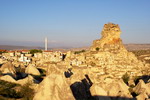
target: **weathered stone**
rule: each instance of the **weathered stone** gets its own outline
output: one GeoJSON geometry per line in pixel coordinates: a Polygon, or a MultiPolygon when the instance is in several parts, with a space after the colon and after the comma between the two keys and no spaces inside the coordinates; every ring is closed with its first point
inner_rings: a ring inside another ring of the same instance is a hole
{"type": "MultiPolygon", "coordinates": [[[[32,65],[29,61],[30,64],[22,62],[23,63],[14,62],[13,64],[19,68],[22,64],[24,69],[27,64],[28,65],[25,71],[26,73],[34,75],[41,75],[37,68],[45,69],[44,75],[46,72],[46,77],[42,74],[44,78],[43,80],[35,90],[37,92],[34,97],[34,100],[72,100],[76,99],[77,100],[81,99],[88,100],[86,99],[103,100],[131,100],[132,98],[131,94],[128,89],[130,88],[124,83],[122,79],[126,80],[131,79],[136,76],[140,76],[148,74],[149,65],[146,65],[142,62],[138,60],[136,56],[132,53],[127,51],[122,42],[120,37],[121,31],[118,24],[109,23],[104,25],[104,27],[101,33],[102,35],[101,39],[95,40],[91,46],[90,50],[76,54],[72,50],[64,54],[61,52],[57,52],[45,51],[40,54],[36,54],[32,59],[32,65]]],[[[138,94],[137,99],[141,100],[147,98],[149,91],[149,84],[145,84],[141,81],[132,91],[138,94]]],[[[4,76],[0,77],[2,79],[13,82],[18,83],[22,85],[28,82],[29,79],[33,83],[33,77],[29,75],[29,76],[23,79],[15,80],[9,76],[4,76]]],[[[128,81],[129,85],[134,85],[133,80],[128,81]]],[[[8,59],[16,60],[18,58],[9,57],[8,59]]],[[[7,72],[16,73],[9,71],[7,70],[7,72]]]]}
{"type": "Polygon", "coordinates": [[[3,80],[9,82],[18,84],[23,85],[25,85],[27,83],[33,83],[33,77],[31,75],[27,75],[29,76],[23,79],[17,80],[16,80],[9,75],[5,75],[5,76],[0,77],[0,80],[3,80]]]}
{"type": "Polygon", "coordinates": [[[27,66],[25,72],[26,73],[34,75],[40,75],[40,73],[36,67],[32,64],[31,64],[29,66],[28,64],[28,68],[27,66]]]}
{"type": "Polygon", "coordinates": [[[101,39],[97,40],[94,41],[92,46],[91,49],[92,51],[96,51],[97,49],[97,51],[101,50],[99,51],[104,50],[108,50],[106,49],[110,50],[113,49],[111,50],[116,49],[114,50],[121,49],[123,48],[125,50],[123,45],[122,44],[122,40],[120,38],[121,31],[119,25],[111,23],[107,23],[109,24],[105,24],[101,33],[102,36],[101,39]]]}
{"type": "Polygon", "coordinates": [[[55,74],[50,74],[52,75],[48,75],[40,84],[36,93],[33,100],[75,100],[70,89],[70,86],[66,83],[65,79],[66,78],[61,75],[55,74]]]}
{"type": "MultiPolygon", "coordinates": [[[[106,89],[108,91],[108,96],[120,96],[120,97],[127,97],[127,98],[132,98],[132,96],[130,94],[129,90],[128,91],[129,87],[123,82],[123,80],[117,80],[117,81],[114,80],[113,82],[107,85],[106,85],[106,89]]],[[[106,84],[107,84],[107,83],[106,84]]]]}
{"type": "Polygon", "coordinates": [[[133,90],[136,94],[140,94],[145,92],[147,95],[150,95],[150,88],[145,84],[143,80],[139,80],[139,83],[137,84],[135,88],[133,88],[133,90]]]}
{"type": "Polygon", "coordinates": [[[6,76],[2,76],[1,75],[0,80],[2,80],[9,82],[16,83],[16,80],[9,75],[4,75],[6,76]]]}
{"type": "Polygon", "coordinates": [[[8,63],[3,64],[1,68],[0,67],[0,71],[4,74],[15,74],[16,73],[15,68],[11,62],[6,62],[8,63]]]}
{"type": "Polygon", "coordinates": [[[129,86],[135,86],[135,83],[133,79],[131,80],[129,80],[128,83],[129,86]]]}
{"type": "Polygon", "coordinates": [[[136,97],[137,100],[148,100],[148,97],[146,93],[144,92],[142,93],[141,93],[137,96],[136,97]]]}
{"type": "Polygon", "coordinates": [[[90,89],[91,95],[94,96],[107,96],[107,92],[97,84],[93,84],[90,89]]]}

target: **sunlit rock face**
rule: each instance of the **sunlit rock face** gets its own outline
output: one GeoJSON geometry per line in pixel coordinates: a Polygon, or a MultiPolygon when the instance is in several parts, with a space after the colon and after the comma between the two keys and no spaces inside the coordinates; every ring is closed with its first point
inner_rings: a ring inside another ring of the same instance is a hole
{"type": "Polygon", "coordinates": [[[12,63],[13,62],[8,62],[6,63],[5,63],[1,66],[0,71],[4,74],[9,74],[7,73],[11,74],[15,74],[16,73],[15,68],[12,63]]]}
{"type": "Polygon", "coordinates": [[[52,75],[48,75],[42,82],[39,86],[37,91],[36,92],[34,97],[33,100],[75,100],[72,93],[70,89],[70,86],[67,84],[66,79],[63,75],[59,74],[50,74],[52,75]]]}
{"type": "Polygon", "coordinates": [[[101,37],[102,35],[101,39],[95,40],[93,41],[93,45],[91,46],[91,50],[94,51],[98,50],[101,51],[116,50],[124,49],[125,50],[123,45],[122,44],[122,40],[120,38],[121,31],[119,26],[118,24],[108,23],[109,24],[105,24],[101,33],[101,37]]]}
{"type": "Polygon", "coordinates": [[[92,63],[91,65],[102,67],[103,70],[106,69],[104,72],[106,73],[104,74],[108,73],[111,75],[113,75],[113,77],[120,78],[127,72],[129,72],[131,77],[134,76],[143,74],[141,72],[142,66],[144,66],[142,62],[137,59],[135,55],[131,52],[127,51],[127,50],[124,46],[120,37],[121,31],[121,30],[118,24],[108,23],[109,24],[105,24],[102,30],[101,34],[101,38],[97,40],[94,40],[92,45],[90,49],[90,52],[85,55],[86,59],[85,58],[87,66],[88,64],[89,66],[92,61],[92,63]]]}

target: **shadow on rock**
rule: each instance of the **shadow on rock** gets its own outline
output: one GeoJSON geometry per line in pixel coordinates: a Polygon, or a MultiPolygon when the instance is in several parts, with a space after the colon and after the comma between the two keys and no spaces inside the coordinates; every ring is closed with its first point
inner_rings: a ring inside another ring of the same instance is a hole
{"type": "Polygon", "coordinates": [[[85,78],[80,81],[81,82],[76,82],[70,85],[70,87],[72,91],[73,95],[76,100],[136,100],[136,98],[132,98],[122,97],[115,96],[117,97],[110,96],[106,96],[94,95],[92,97],[90,89],[93,84],[89,77],[87,76],[89,75],[85,75],[85,78]]]}
{"type": "Polygon", "coordinates": [[[68,78],[72,76],[73,75],[73,71],[72,73],[71,69],[68,69],[68,71],[65,71],[64,74],[66,78],[68,78]]]}
{"type": "Polygon", "coordinates": [[[135,83],[136,84],[140,81],[138,80],[142,80],[146,83],[149,83],[150,77],[149,75],[142,75],[144,76],[139,76],[135,81],[134,79],[135,83]]]}
{"type": "Polygon", "coordinates": [[[81,79],[81,82],[77,82],[73,83],[70,87],[74,96],[76,100],[86,100],[91,99],[90,87],[93,85],[91,84],[93,84],[88,76],[89,75],[85,75],[86,79],[85,77],[82,81],[81,79]]]}

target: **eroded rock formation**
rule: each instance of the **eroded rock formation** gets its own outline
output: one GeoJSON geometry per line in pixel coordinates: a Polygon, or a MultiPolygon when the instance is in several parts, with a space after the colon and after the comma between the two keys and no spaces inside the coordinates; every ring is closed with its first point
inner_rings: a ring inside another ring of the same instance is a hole
{"type": "MultiPolygon", "coordinates": [[[[109,24],[105,24],[101,33],[102,37],[99,39],[94,41],[90,49],[91,50],[77,52],[69,51],[68,53],[64,54],[60,52],[47,52],[40,54],[40,56],[33,57],[32,63],[26,65],[22,63],[15,62],[13,63],[17,68],[21,68],[25,70],[25,73],[30,74],[28,77],[21,79],[15,80],[8,75],[1,76],[0,79],[3,80],[23,85],[29,81],[33,82],[38,81],[38,77],[43,78],[35,85],[38,87],[34,87],[35,91],[34,100],[137,100],[144,100],[149,98],[150,94],[150,76],[149,78],[150,73],[149,69],[150,65],[143,62],[137,59],[135,55],[131,52],[127,51],[122,42],[120,37],[121,31],[119,25],[111,23],[107,23],[109,24]],[[147,74],[145,82],[138,79],[135,83],[136,76],[143,76],[147,74]]],[[[15,68],[5,64],[0,68],[2,72],[15,73],[15,68]]]]}
{"type": "Polygon", "coordinates": [[[108,23],[109,24],[105,24],[101,33],[101,37],[102,35],[101,39],[95,40],[93,41],[93,45],[91,46],[91,50],[94,51],[98,50],[101,51],[119,50],[122,49],[120,50],[125,50],[124,45],[123,47],[122,41],[120,37],[121,32],[120,28],[118,24],[108,23]]]}

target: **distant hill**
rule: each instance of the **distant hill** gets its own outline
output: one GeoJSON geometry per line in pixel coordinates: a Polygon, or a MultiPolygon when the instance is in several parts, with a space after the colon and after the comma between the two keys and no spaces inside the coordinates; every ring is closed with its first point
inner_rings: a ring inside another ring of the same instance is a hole
{"type": "MultiPolygon", "coordinates": [[[[11,50],[20,50],[25,49],[26,50],[35,49],[39,49],[44,50],[44,47],[37,47],[25,46],[21,46],[7,45],[0,45],[0,49],[11,50]]],[[[150,49],[150,44],[125,44],[126,49],[131,51],[134,50],[145,50],[150,49]]],[[[58,51],[69,51],[67,50],[75,51],[79,51],[85,49],[83,50],[87,50],[90,48],[88,47],[81,47],[77,48],[69,47],[58,47],[60,48],[56,47],[58,48],[48,48],[49,50],[58,51]]]]}
{"type": "Polygon", "coordinates": [[[150,49],[150,44],[125,44],[126,49],[131,51],[132,50],[145,50],[150,49]]]}
{"type": "Polygon", "coordinates": [[[0,49],[11,50],[19,50],[26,49],[24,50],[37,49],[45,49],[41,47],[37,47],[25,46],[21,46],[7,45],[0,45],[0,49]]]}

